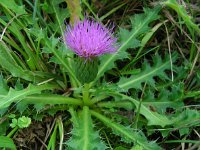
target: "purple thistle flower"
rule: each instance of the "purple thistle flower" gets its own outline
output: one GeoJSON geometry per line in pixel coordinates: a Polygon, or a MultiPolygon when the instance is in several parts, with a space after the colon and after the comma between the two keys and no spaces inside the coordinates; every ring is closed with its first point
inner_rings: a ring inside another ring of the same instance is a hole
{"type": "Polygon", "coordinates": [[[102,55],[108,53],[112,53],[116,52],[118,47],[116,43],[118,39],[113,36],[113,28],[111,29],[110,30],[98,22],[92,21],[85,19],[84,21],[80,21],[76,23],[75,23],[74,27],[68,26],[65,32],[65,41],[68,48],[75,52],[78,56],[88,59],[102,55]]]}

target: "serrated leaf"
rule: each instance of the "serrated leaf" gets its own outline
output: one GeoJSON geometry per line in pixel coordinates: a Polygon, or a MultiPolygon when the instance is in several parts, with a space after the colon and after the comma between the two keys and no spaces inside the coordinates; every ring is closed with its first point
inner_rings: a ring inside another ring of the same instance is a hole
{"type": "Polygon", "coordinates": [[[200,112],[196,110],[189,109],[185,109],[185,110],[180,113],[181,112],[178,112],[174,115],[172,121],[173,119],[173,123],[174,127],[178,127],[177,128],[193,125],[199,125],[200,123],[200,112]]]}
{"type": "MultiPolygon", "coordinates": [[[[132,32],[130,32],[130,31],[126,29],[120,28],[119,33],[120,37],[120,41],[121,43],[125,43],[127,39],[127,37],[131,37],[132,36],[132,32]]],[[[125,48],[123,49],[130,48],[136,48],[140,46],[140,41],[135,38],[136,39],[132,39],[132,42],[127,43],[125,48]]]]}
{"type": "MultiPolygon", "coordinates": [[[[106,71],[111,69],[115,66],[114,64],[115,60],[127,58],[125,57],[123,57],[119,54],[123,53],[127,53],[126,51],[128,48],[137,47],[139,46],[139,42],[137,38],[141,35],[149,31],[149,23],[159,18],[158,13],[160,9],[161,8],[157,7],[153,9],[144,9],[144,14],[135,15],[131,20],[133,26],[131,31],[125,30],[126,29],[121,29],[119,34],[121,41],[121,45],[118,50],[117,53],[110,55],[110,57],[103,57],[103,58],[100,65],[98,74],[96,80],[103,75],[106,71]]],[[[124,55],[123,56],[128,56],[128,54],[124,55]]]]}
{"type": "MultiPolygon", "coordinates": [[[[122,90],[123,92],[127,92],[128,90],[132,88],[137,89],[141,89],[141,85],[142,83],[146,83],[152,86],[155,86],[155,82],[153,78],[154,77],[159,77],[162,79],[166,79],[168,78],[165,72],[165,70],[171,69],[170,68],[170,61],[169,57],[165,57],[167,58],[163,61],[159,55],[157,55],[153,58],[154,62],[154,65],[152,66],[151,67],[147,61],[145,61],[143,65],[142,70],[139,74],[135,75],[132,75],[132,76],[128,78],[124,77],[120,78],[120,80],[117,84],[122,90]]],[[[173,60],[175,60],[175,55],[173,55],[173,60]]]]}
{"type": "Polygon", "coordinates": [[[188,135],[190,131],[189,128],[183,128],[179,129],[179,132],[180,136],[187,135],[188,135]]]}
{"type": "Polygon", "coordinates": [[[67,140],[67,144],[69,147],[69,149],[78,150],[102,150],[106,149],[106,148],[105,144],[101,141],[99,135],[97,131],[94,131],[93,126],[94,128],[92,121],[90,112],[88,107],[86,106],[84,106],[82,111],[80,112],[80,116],[72,109],[70,109],[71,117],[72,115],[73,128],[72,133],[71,131],[72,136],[68,142],[67,140]]]}
{"type": "MultiPolygon", "coordinates": [[[[164,115],[163,115],[156,112],[151,111],[149,108],[150,107],[145,106],[142,102],[141,104],[139,113],[143,115],[148,121],[148,125],[150,126],[151,125],[158,125],[164,127],[167,125],[169,125],[173,124],[173,121],[166,117],[168,116],[164,115]]],[[[124,100],[124,101],[127,100],[131,101],[136,107],[138,109],[140,104],[139,104],[140,102],[136,100],[131,97],[127,96],[123,94],[110,93],[110,95],[116,95],[121,96],[121,101],[124,100]]]]}
{"type": "Polygon", "coordinates": [[[61,65],[60,64],[62,63],[54,56],[52,56],[49,61],[49,62],[53,62],[53,63],[61,65]]]}
{"type": "Polygon", "coordinates": [[[175,84],[171,86],[172,90],[170,91],[164,88],[160,89],[160,92],[156,98],[155,95],[155,91],[150,90],[145,92],[143,100],[143,104],[147,106],[147,107],[151,107],[157,112],[164,114],[166,113],[166,109],[169,108],[177,109],[183,107],[184,105],[183,101],[182,101],[184,94],[184,89],[183,84],[185,83],[178,83],[180,84],[176,85],[175,84]]]}
{"type": "Polygon", "coordinates": [[[56,20],[58,24],[55,24],[55,23],[51,25],[56,25],[55,28],[55,29],[59,28],[56,26],[59,25],[60,30],[59,30],[62,35],[64,34],[63,28],[64,20],[69,17],[69,13],[68,9],[60,7],[59,5],[64,2],[66,1],[64,0],[54,0],[50,1],[52,8],[55,14],[55,22],[56,20]]]}
{"type": "Polygon", "coordinates": [[[29,104],[33,104],[37,111],[41,110],[46,105],[57,105],[61,104],[66,105],[78,105],[78,106],[82,105],[82,100],[77,99],[70,97],[63,96],[55,94],[45,93],[47,94],[35,94],[28,96],[17,103],[17,111],[18,109],[21,113],[22,112],[26,109],[29,104]]]}
{"type": "Polygon", "coordinates": [[[37,104],[39,103],[44,104],[48,105],[47,104],[51,105],[60,104],[76,105],[82,105],[82,101],[81,100],[70,97],[58,95],[56,94],[34,94],[30,96],[27,96],[24,100],[23,98],[22,102],[26,102],[30,104],[37,104]]]}
{"type": "Polygon", "coordinates": [[[72,68],[69,61],[66,58],[66,52],[63,51],[66,51],[66,47],[65,50],[62,42],[61,46],[59,45],[60,46],[58,47],[62,49],[59,49],[55,47],[59,46],[57,45],[61,43],[57,42],[59,41],[56,37],[55,39],[52,35],[52,37],[46,39],[46,47],[44,49],[45,51],[44,52],[48,53],[52,53],[54,55],[51,59],[50,61],[55,62],[57,64],[59,64],[64,67],[64,68],[69,74],[69,76],[73,78],[78,84],[80,83],[76,77],[72,68]]]}
{"type": "Polygon", "coordinates": [[[16,109],[21,113],[23,113],[28,107],[28,103],[24,103],[21,101],[19,101],[16,106],[16,109]]]}
{"type": "Polygon", "coordinates": [[[38,28],[34,27],[29,29],[29,33],[37,39],[34,40],[38,42],[41,41],[42,39],[46,39],[44,38],[48,36],[47,33],[47,28],[42,29],[44,28],[38,28]]]}
{"type": "Polygon", "coordinates": [[[188,108],[184,109],[184,110],[179,108],[176,113],[171,115],[172,125],[175,128],[170,128],[165,130],[161,130],[162,136],[165,137],[169,135],[171,131],[172,133],[174,130],[175,129],[179,131],[180,136],[187,135],[192,131],[190,131],[190,127],[199,126],[200,124],[200,112],[197,110],[190,109],[188,108]]]}
{"type": "Polygon", "coordinates": [[[0,6],[1,5],[7,9],[9,9],[13,11],[18,15],[25,14],[26,13],[25,8],[24,6],[21,6],[17,4],[14,0],[8,0],[10,1],[6,0],[1,0],[0,2],[0,6]]]}
{"type": "Polygon", "coordinates": [[[107,126],[113,129],[114,134],[118,135],[123,139],[121,140],[127,143],[133,143],[135,142],[142,146],[145,150],[153,150],[151,149],[157,150],[162,149],[154,142],[148,142],[145,136],[144,136],[138,132],[134,131],[129,127],[122,126],[121,124],[118,124],[114,122],[108,118],[94,111],[91,111],[91,114],[100,120],[107,126]]]}
{"type": "Polygon", "coordinates": [[[25,98],[30,95],[36,94],[40,94],[42,92],[40,91],[47,90],[51,90],[55,88],[54,86],[48,84],[44,84],[42,85],[36,86],[29,84],[29,86],[25,89],[21,90],[17,90],[10,88],[9,92],[8,93],[4,98],[0,99],[0,109],[2,109],[8,107],[11,103],[19,101],[25,98]]]}
{"type": "MultiPolygon", "coordinates": [[[[166,115],[162,115],[156,112],[151,111],[148,106],[147,108],[145,105],[141,104],[140,110],[139,113],[145,116],[148,121],[148,125],[159,125],[163,127],[165,127],[166,125],[170,125],[173,123],[169,118],[168,119],[166,115]]],[[[124,99],[128,98],[131,101],[135,104],[137,109],[138,109],[139,105],[139,101],[133,99],[127,96],[127,98],[125,95],[124,99]]]]}

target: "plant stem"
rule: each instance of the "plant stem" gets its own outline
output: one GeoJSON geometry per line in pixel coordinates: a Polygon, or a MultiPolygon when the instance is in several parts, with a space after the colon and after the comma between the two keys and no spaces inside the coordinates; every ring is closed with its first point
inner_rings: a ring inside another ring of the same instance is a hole
{"type": "Polygon", "coordinates": [[[10,138],[18,129],[18,126],[16,126],[16,127],[11,130],[11,132],[6,136],[10,138]]]}
{"type": "Polygon", "coordinates": [[[83,99],[84,105],[89,105],[90,104],[89,95],[89,89],[90,87],[88,83],[85,83],[83,89],[82,94],[83,92],[83,99]]]}

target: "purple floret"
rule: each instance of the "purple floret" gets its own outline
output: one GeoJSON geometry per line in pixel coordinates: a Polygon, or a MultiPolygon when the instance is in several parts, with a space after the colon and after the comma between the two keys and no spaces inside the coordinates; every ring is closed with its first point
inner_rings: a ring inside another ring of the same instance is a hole
{"type": "Polygon", "coordinates": [[[116,45],[117,39],[113,35],[112,29],[110,30],[101,24],[97,22],[88,20],[83,20],[85,21],[80,21],[75,24],[74,27],[68,26],[65,32],[65,41],[69,49],[70,49],[75,52],[78,56],[83,57],[88,59],[102,55],[108,53],[113,53],[117,51],[117,43],[116,45]]]}

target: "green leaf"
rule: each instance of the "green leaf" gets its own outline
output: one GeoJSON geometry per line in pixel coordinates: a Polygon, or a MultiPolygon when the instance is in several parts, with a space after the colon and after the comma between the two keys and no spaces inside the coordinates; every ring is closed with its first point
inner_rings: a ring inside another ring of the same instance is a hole
{"type": "MultiPolygon", "coordinates": [[[[145,105],[141,104],[140,110],[139,113],[145,116],[145,117],[148,121],[148,125],[159,125],[163,127],[165,127],[167,125],[171,125],[173,122],[169,119],[168,119],[166,115],[162,115],[156,112],[151,111],[148,106],[147,108],[145,105]]],[[[137,109],[138,109],[139,105],[139,101],[136,100],[124,95],[124,97],[122,97],[126,100],[127,99],[134,103],[137,109]]]]}
{"type": "Polygon", "coordinates": [[[63,30],[64,20],[67,18],[69,18],[69,13],[68,9],[60,7],[59,4],[62,4],[60,3],[65,2],[65,0],[51,0],[50,3],[52,3],[48,6],[51,6],[55,14],[55,22],[56,20],[58,24],[57,24],[54,23],[55,26],[56,24],[55,28],[56,30],[57,26],[58,25],[59,25],[60,32],[63,36],[64,32],[63,30]]]}
{"type": "Polygon", "coordinates": [[[48,84],[39,85],[37,86],[29,84],[29,86],[25,89],[21,90],[17,90],[17,91],[14,89],[10,88],[9,92],[8,93],[4,98],[0,99],[0,109],[2,109],[8,107],[11,103],[19,101],[26,98],[27,96],[35,94],[39,94],[42,92],[40,91],[47,90],[51,90],[55,88],[56,87],[48,84]]]}
{"type": "Polygon", "coordinates": [[[15,77],[23,78],[24,79],[30,81],[37,81],[37,82],[41,80],[41,78],[37,77],[35,73],[30,71],[23,68],[17,63],[15,58],[11,55],[14,52],[12,51],[7,47],[5,43],[1,42],[0,43],[0,65],[8,71],[15,77]]]}
{"type": "Polygon", "coordinates": [[[60,64],[61,66],[65,68],[65,69],[69,74],[69,76],[73,78],[77,83],[80,83],[76,77],[72,68],[69,61],[66,59],[66,55],[65,51],[67,51],[65,47],[65,49],[62,48],[64,48],[63,46],[59,46],[59,48],[61,47],[62,49],[57,49],[56,47],[58,46],[59,42],[60,41],[56,38],[54,38],[53,36],[47,39],[46,40],[46,47],[45,47],[43,52],[48,53],[52,53],[54,55],[52,59],[50,60],[52,61],[56,63],[56,64],[60,64]]]}
{"type": "Polygon", "coordinates": [[[115,150],[128,150],[128,149],[121,146],[119,146],[114,149],[115,150]]]}
{"type": "Polygon", "coordinates": [[[0,136],[0,140],[1,138],[0,143],[0,147],[3,148],[8,148],[12,150],[17,150],[15,145],[12,139],[8,137],[4,136],[0,136]]]}
{"type": "Polygon", "coordinates": [[[24,128],[28,127],[31,123],[31,118],[23,116],[19,118],[18,119],[18,124],[19,128],[24,128]]]}
{"type": "Polygon", "coordinates": [[[9,123],[10,124],[8,120],[8,119],[0,123],[0,135],[6,135],[7,131],[9,127],[9,123]]]}
{"type": "Polygon", "coordinates": [[[142,99],[144,105],[148,107],[152,107],[157,112],[165,114],[167,110],[167,108],[171,108],[176,109],[180,108],[184,106],[183,100],[184,96],[184,83],[180,83],[177,85],[178,84],[173,84],[171,87],[171,91],[165,88],[160,89],[159,91],[159,95],[158,93],[156,98],[155,96],[155,92],[158,92],[158,91],[148,90],[150,91],[145,91],[144,97],[143,100],[142,99]]]}
{"type": "Polygon", "coordinates": [[[0,99],[2,96],[3,98],[5,94],[6,95],[8,92],[9,88],[6,83],[6,80],[4,80],[2,75],[0,75],[0,99]]]}
{"type": "Polygon", "coordinates": [[[40,108],[44,108],[45,105],[57,105],[61,104],[72,105],[82,105],[82,101],[81,100],[70,97],[63,96],[55,94],[32,94],[34,95],[27,96],[19,102],[17,104],[17,111],[18,109],[21,113],[22,112],[27,108],[28,104],[33,104],[36,109],[37,107],[37,110],[40,110],[40,108]]]}
{"type": "Polygon", "coordinates": [[[131,150],[143,150],[143,148],[139,145],[137,145],[133,147],[132,146],[131,150]]]}
{"type": "MultiPolygon", "coordinates": [[[[168,119],[166,115],[162,115],[156,112],[151,111],[149,108],[150,107],[145,106],[142,102],[141,104],[139,113],[143,115],[148,121],[148,125],[150,126],[151,125],[158,125],[164,127],[167,125],[169,125],[173,124],[173,121],[169,119],[168,119]]],[[[139,104],[140,102],[136,100],[129,96],[123,95],[125,94],[114,93],[110,93],[110,95],[117,96],[121,96],[121,101],[122,101],[126,102],[127,100],[133,103],[136,107],[138,110],[139,104]]],[[[104,103],[103,106],[104,107],[108,104],[108,106],[110,105],[112,106],[112,104],[111,103],[104,103]]],[[[114,103],[113,107],[114,106],[116,107],[120,107],[120,106],[116,106],[115,106],[115,103],[117,104],[119,102],[112,102],[114,103]]],[[[129,106],[132,106],[130,102],[129,106]]],[[[122,105],[125,109],[127,106],[124,107],[123,105],[122,105]]]]}
{"type": "Polygon", "coordinates": [[[79,116],[76,115],[78,115],[71,107],[70,111],[72,118],[73,125],[72,136],[68,142],[67,140],[67,145],[68,145],[70,149],[77,150],[102,150],[106,149],[106,147],[102,141],[100,139],[98,132],[93,130],[94,125],[93,125],[90,112],[88,107],[86,106],[84,106],[82,111],[81,111],[79,116]]]}
{"type": "Polygon", "coordinates": [[[16,13],[17,15],[21,14],[25,14],[26,13],[25,8],[24,6],[21,6],[16,3],[15,0],[1,0],[0,2],[0,6],[1,4],[4,8],[9,9],[16,13]]]}
{"type": "Polygon", "coordinates": [[[91,114],[100,120],[107,126],[111,128],[113,128],[112,129],[114,133],[115,134],[121,137],[123,142],[130,143],[137,143],[142,146],[145,150],[157,150],[162,149],[154,142],[148,142],[145,136],[144,136],[138,132],[134,131],[129,127],[125,127],[120,124],[118,124],[114,122],[108,118],[96,112],[91,110],[91,114]]]}
{"type": "Polygon", "coordinates": [[[179,132],[180,136],[189,135],[189,131],[190,133],[189,128],[181,128],[180,130],[179,128],[179,132]]]}
{"type": "Polygon", "coordinates": [[[57,131],[58,125],[56,122],[56,126],[55,124],[54,129],[51,135],[48,145],[47,150],[55,149],[56,139],[57,135],[57,131]]]}
{"type": "Polygon", "coordinates": [[[116,53],[111,55],[106,55],[101,59],[101,63],[100,65],[98,74],[96,80],[103,75],[106,71],[111,69],[115,66],[114,63],[117,60],[127,58],[128,54],[126,51],[129,48],[134,48],[139,46],[140,44],[139,40],[137,38],[150,30],[149,25],[151,22],[159,18],[158,13],[160,11],[160,7],[157,7],[153,9],[144,9],[144,14],[135,15],[131,20],[132,25],[132,29],[133,30],[129,31],[125,29],[120,29],[120,33],[119,33],[121,44],[121,45],[116,53]]]}
{"type": "Polygon", "coordinates": [[[15,128],[18,124],[18,121],[15,117],[14,119],[13,117],[12,122],[10,125],[11,128],[15,128]]]}
{"type": "MultiPolygon", "coordinates": [[[[159,55],[155,55],[157,56],[153,57],[154,65],[152,66],[151,67],[147,61],[146,60],[143,64],[142,70],[139,74],[135,75],[132,75],[132,76],[128,78],[124,77],[120,78],[120,81],[116,84],[123,90],[121,91],[126,92],[130,89],[133,88],[137,89],[141,89],[141,84],[144,83],[151,84],[149,85],[155,86],[155,82],[153,78],[154,77],[159,77],[162,79],[168,79],[168,77],[165,71],[170,69],[170,60],[168,56],[167,54],[167,56],[164,61],[163,61],[159,55]]],[[[177,55],[173,55],[172,59],[175,60],[176,56],[177,55]]]]}
{"type": "Polygon", "coordinates": [[[162,3],[164,4],[176,11],[179,17],[180,16],[184,21],[184,22],[190,31],[192,33],[191,31],[194,30],[200,35],[200,29],[198,25],[193,22],[191,16],[188,15],[186,10],[185,9],[183,5],[179,5],[177,1],[175,0],[167,0],[162,3]]]}
{"type": "Polygon", "coordinates": [[[186,109],[180,113],[181,112],[176,112],[176,113],[173,117],[173,119],[172,119],[174,127],[178,128],[190,126],[199,125],[200,123],[200,112],[196,110],[188,109],[188,108],[186,109]]]}
{"type": "MultiPolygon", "coordinates": [[[[35,49],[30,48],[32,47],[35,48],[35,46],[32,39],[31,38],[26,25],[25,24],[26,21],[24,21],[27,16],[23,16],[23,22],[22,22],[19,20],[18,19],[13,21],[12,22],[8,27],[7,29],[9,33],[9,36],[4,35],[3,40],[4,40],[12,47],[7,49],[13,49],[13,48],[20,52],[20,57],[13,52],[15,51],[10,50],[10,51],[17,61],[26,68],[28,66],[31,70],[42,70],[43,64],[41,60],[37,57],[35,53],[35,49]],[[10,37],[11,36],[16,38],[14,40],[10,37]],[[25,61],[27,65],[27,66],[22,63],[25,61]],[[31,43],[28,42],[30,39],[30,41],[31,43]],[[29,39],[28,41],[27,38],[28,36],[28,40],[29,39]]],[[[3,20],[0,17],[0,23],[4,25],[6,28],[7,24],[7,23],[3,20]]],[[[8,21],[9,20],[11,20],[13,16],[15,18],[13,14],[10,15],[12,16],[8,15],[7,16],[8,21]]],[[[10,11],[8,11],[8,13],[10,13],[12,12],[10,11]]],[[[2,41],[0,44],[1,44],[4,42],[2,41]]],[[[6,15],[7,13],[5,11],[6,15]]]]}

